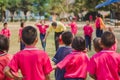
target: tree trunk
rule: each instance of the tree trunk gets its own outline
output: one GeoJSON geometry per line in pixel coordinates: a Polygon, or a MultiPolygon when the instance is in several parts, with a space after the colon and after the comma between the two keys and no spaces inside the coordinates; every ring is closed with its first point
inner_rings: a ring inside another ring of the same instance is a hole
{"type": "Polygon", "coordinates": [[[16,11],[10,11],[11,13],[11,22],[13,22],[14,21],[13,16],[14,18],[14,12],[16,11]]]}
{"type": "Polygon", "coordinates": [[[26,22],[27,20],[27,12],[29,11],[24,11],[25,19],[26,22]]]}

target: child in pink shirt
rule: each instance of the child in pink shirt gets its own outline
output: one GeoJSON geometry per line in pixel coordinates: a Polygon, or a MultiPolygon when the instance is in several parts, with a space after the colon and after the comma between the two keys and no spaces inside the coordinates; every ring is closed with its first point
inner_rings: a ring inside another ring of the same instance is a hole
{"type": "Polygon", "coordinates": [[[19,72],[18,71],[20,68],[23,78],[22,76],[22,80],[50,80],[49,75],[52,70],[52,66],[51,66],[49,57],[48,57],[47,53],[42,50],[40,50],[37,48],[35,46],[38,41],[37,35],[37,31],[34,27],[30,26],[28,26],[24,28],[22,32],[22,39],[24,42],[26,46],[25,49],[16,53],[13,58],[8,65],[8,67],[6,67],[5,72],[5,74],[14,79],[19,79],[19,77],[12,74],[11,71],[15,72],[19,72]]]}
{"type": "Polygon", "coordinates": [[[8,24],[6,23],[5,22],[3,26],[5,27],[1,30],[1,34],[7,36],[5,37],[10,38],[10,34],[11,35],[9,28],[8,30],[8,24]]]}
{"type": "Polygon", "coordinates": [[[40,38],[42,46],[45,52],[46,43],[47,42],[42,40],[45,38],[47,27],[48,29],[48,25],[45,24],[45,20],[41,20],[39,24],[38,22],[36,25],[38,27],[40,34],[40,38]]]}
{"type": "Polygon", "coordinates": [[[92,26],[91,26],[89,21],[87,19],[86,24],[83,28],[84,32],[84,34],[86,43],[86,47],[88,50],[88,46],[90,51],[91,49],[91,41],[93,30],[92,26]]]}
{"type": "Polygon", "coordinates": [[[75,49],[60,62],[55,66],[53,67],[56,68],[57,67],[61,69],[65,69],[65,76],[64,74],[65,80],[85,80],[87,76],[87,70],[88,60],[89,62],[88,57],[86,53],[84,53],[85,47],[85,40],[81,37],[75,37],[73,40],[72,44],[72,48],[75,49]]]}
{"type": "Polygon", "coordinates": [[[4,70],[4,69],[8,64],[9,63],[12,56],[8,54],[7,53],[9,49],[9,42],[8,38],[3,35],[0,35],[0,80],[13,80],[11,79],[6,76],[5,77],[4,70]]]}
{"type": "Polygon", "coordinates": [[[21,26],[19,30],[19,38],[20,46],[20,50],[23,50],[25,47],[25,45],[22,40],[22,31],[25,25],[25,23],[23,22],[21,22],[21,26]]]}
{"type": "Polygon", "coordinates": [[[95,79],[96,80],[120,80],[120,75],[119,77],[120,73],[120,56],[117,52],[116,54],[116,51],[111,49],[111,48],[115,43],[115,35],[111,32],[106,31],[106,33],[105,31],[101,37],[101,42],[100,40],[103,50],[92,56],[89,63],[88,67],[88,71],[91,77],[95,79]]]}
{"type": "Polygon", "coordinates": [[[71,27],[71,31],[73,35],[76,35],[78,31],[78,27],[76,22],[76,18],[73,18],[71,23],[68,25],[71,27]]]}

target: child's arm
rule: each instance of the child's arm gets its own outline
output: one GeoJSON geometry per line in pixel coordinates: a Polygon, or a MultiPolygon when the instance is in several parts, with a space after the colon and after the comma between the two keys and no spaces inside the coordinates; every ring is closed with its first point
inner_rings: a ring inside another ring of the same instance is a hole
{"type": "Polygon", "coordinates": [[[16,77],[10,72],[10,68],[8,67],[9,66],[5,67],[4,71],[5,75],[9,77],[10,78],[14,79],[16,77]]]}
{"type": "Polygon", "coordinates": [[[52,69],[54,70],[58,67],[55,65],[51,67],[53,68],[52,69]]]}
{"type": "Polygon", "coordinates": [[[47,38],[47,37],[49,34],[49,32],[47,32],[44,39],[42,40],[45,42],[47,38]]]}
{"type": "Polygon", "coordinates": [[[22,77],[19,77],[11,73],[10,69],[7,65],[7,67],[5,67],[4,72],[7,77],[17,80],[22,80],[22,77]]]}
{"type": "Polygon", "coordinates": [[[96,76],[94,75],[89,74],[90,77],[94,79],[96,79],[96,76]]]}
{"type": "Polygon", "coordinates": [[[46,79],[44,80],[51,80],[50,77],[50,75],[48,73],[45,77],[46,79]]]}

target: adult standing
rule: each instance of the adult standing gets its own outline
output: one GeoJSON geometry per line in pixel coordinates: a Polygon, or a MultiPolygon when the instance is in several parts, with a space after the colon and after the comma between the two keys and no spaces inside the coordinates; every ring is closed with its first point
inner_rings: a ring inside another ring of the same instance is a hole
{"type": "Polygon", "coordinates": [[[63,32],[66,30],[66,27],[64,26],[65,25],[60,22],[52,22],[49,27],[47,32],[43,41],[46,41],[46,39],[50,32],[54,31],[55,32],[54,37],[55,44],[56,52],[59,47],[59,37],[62,33],[63,32]]]}
{"type": "Polygon", "coordinates": [[[96,17],[95,23],[96,29],[96,37],[101,37],[101,36],[103,33],[103,29],[105,29],[105,25],[101,17],[100,18],[100,14],[99,13],[96,17]]]}

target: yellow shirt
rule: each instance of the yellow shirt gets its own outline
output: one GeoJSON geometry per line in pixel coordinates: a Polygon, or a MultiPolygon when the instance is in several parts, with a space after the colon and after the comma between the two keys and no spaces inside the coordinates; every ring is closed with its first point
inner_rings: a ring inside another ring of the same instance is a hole
{"type": "Polygon", "coordinates": [[[64,26],[65,25],[60,22],[57,22],[57,27],[54,29],[50,23],[50,25],[48,29],[48,32],[53,32],[51,31],[58,32],[62,32],[66,30],[66,27],[64,26]]]}

